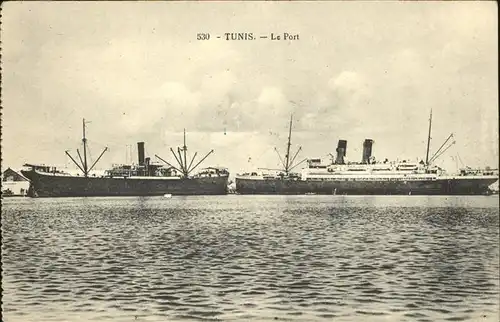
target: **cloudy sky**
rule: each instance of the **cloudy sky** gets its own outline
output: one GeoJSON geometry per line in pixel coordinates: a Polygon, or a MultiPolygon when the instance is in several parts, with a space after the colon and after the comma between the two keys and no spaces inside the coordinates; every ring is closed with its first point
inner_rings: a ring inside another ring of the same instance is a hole
{"type": "Polygon", "coordinates": [[[70,165],[64,150],[75,152],[80,143],[82,117],[90,121],[87,127],[91,156],[94,160],[105,146],[110,147],[97,168],[130,160],[127,146],[131,146],[134,160],[137,141],[146,141],[146,153],[172,160],[168,148],[181,145],[183,127],[187,129],[189,153],[215,151],[205,164],[227,166],[234,173],[258,167],[275,167],[279,161],[273,150],[275,146],[284,154],[290,113],[294,116],[292,144],[303,149],[299,157],[324,157],[335,150],[338,138],[348,140],[347,155],[353,161],[361,158],[362,143],[365,138],[375,139],[374,153],[377,158],[421,158],[425,156],[429,110],[433,108],[433,128],[431,150],[436,150],[452,131],[457,143],[437,162],[449,167],[456,165],[454,158],[458,153],[465,164],[481,166],[498,164],[498,24],[496,2],[388,2],[278,3],[274,2],[236,3],[147,3],[143,2],[59,3],[9,2],[2,6],[2,167],[19,167],[25,162],[70,165]],[[215,38],[227,32],[251,32],[257,35],[292,33],[300,35],[297,41],[273,41],[266,39],[247,41],[229,41],[215,38]],[[210,32],[211,40],[198,42],[195,35],[210,32]]]}

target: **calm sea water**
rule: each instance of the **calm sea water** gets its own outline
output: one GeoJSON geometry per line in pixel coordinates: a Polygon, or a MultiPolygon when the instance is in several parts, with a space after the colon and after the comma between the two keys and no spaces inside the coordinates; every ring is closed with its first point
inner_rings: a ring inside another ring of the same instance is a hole
{"type": "Polygon", "coordinates": [[[3,321],[105,321],[248,320],[345,321],[499,321],[499,202],[497,197],[425,197],[409,196],[365,197],[343,196],[224,196],[216,197],[131,198],[4,199],[2,203],[3,321]]]}

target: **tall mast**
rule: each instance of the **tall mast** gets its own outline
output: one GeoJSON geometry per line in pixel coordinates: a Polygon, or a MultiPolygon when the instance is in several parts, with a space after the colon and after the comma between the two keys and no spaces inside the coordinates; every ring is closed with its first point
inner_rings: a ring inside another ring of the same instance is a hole
{"type": "MultiPolygon", "coordinates": [[[[305,159],[300,162],[296,164],[294,164],[294,162],[297,156],[301,150],[303,148],[299,147],[293,158],[291,158],[290,153],[291,143],[291,139],[293,120],[293,113],[290,117],[289,132],[286,153],[285,158],[285,162],[284,162],[279,153],[277,149],[275,148],[276,153],[277,153],[284,168],[278,170],[280,171],[284,171],[286,175],[289,175],[290,171],[295,168],[302,163],[308,159],[305,159]]],[[[266,169],[269,170],[277,170],[279,169],[266,169]]]]}
{"type": "Polygon", "coordinates": [[[87,177],[88,175],[88,169],[86,151],[87,147],[87,143],[85,127],[85,119],[83,119],[83,140],[82,138],[83,146],[84,157],[83,164],[83,168],[84,176],[87,177]]]}
{"type": "Polygon", "coordinates": [[[83,173],[84,177],[88,177],[88,174],[94,167],[108,149],[107,147],[104,149],[95,162],[91,165],[90,170],[88,166],[87,155],[87,149],[86,128],[86,123],[84,118],[83,120],[83,136],[82,140],[83,144],[83,160],[82,158],[78,149],[77,148],[77,152],[80,162],[80,164],[72,157],[68,151],[65,151],[65,152],[75,164],[83,173]]]}
{"type": "Polygon", "coordinates": [[[184,138],[183,143],[184,143],[183,147],[184,157],[184,166],[185,176],[189,175],[188,174],[187,161],[187,154],[186,137],[186,132],[184,128],[184,138]]]}
{"type": "Polygon", "coordinates": [[[430,145],[431,135],[432,117],[432,108],[430,112],[429,124],[428,135],[427,144],[426,155],[426,159],[425,164],[428,165],[429,159],[429,153],[430,145]]]}
{"type": "Polygon", "coordinates": [[[290,154],[291,140],[292,122],[293,118],[293,114],[292,114],[290,119],[289,132],[287,147],[286,159],[285,168],[285,173],[288,174],[290,163],[290,154]]]}
{"type": "Polygon", "coordinates": [[[186,130],[184,129],[183,145],[181,149],[181,147],[177,147],[177,155],[172,147],[170,150],[178,164],[179,168],[174,167],[168,162],[160,157],[161,156],[155,155],[155,156],[169,166],[182,173],[184,177],[188,177],[191,172],[207,158],[210,154],[214,152],[214,150],[212,150],[203,157],[196,165],[192,166],[197,155],[196,151],[188,164],[187,155],[186,134],[186,130]],[[180,152],[183,151],[183,154],[180,152]]]}

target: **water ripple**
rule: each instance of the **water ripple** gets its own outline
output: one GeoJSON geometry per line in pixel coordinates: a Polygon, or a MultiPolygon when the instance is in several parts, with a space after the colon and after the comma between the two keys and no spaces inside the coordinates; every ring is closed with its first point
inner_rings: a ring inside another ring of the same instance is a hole
{"type": "Polygon", "coordinates": [[[250,320],[309,321],[325,320],[346,321],[497,321],[499,317],[499,226],[498,199],[487,197],[461,198],[439,197],[393,197],[298,196],[294,197],[264,196],[229,196],[223,197],[126,198],[12,199],[3,201],[2,214],[3,312],[5,321],[163,321],[167,320],[246,321],[250,320]]]}

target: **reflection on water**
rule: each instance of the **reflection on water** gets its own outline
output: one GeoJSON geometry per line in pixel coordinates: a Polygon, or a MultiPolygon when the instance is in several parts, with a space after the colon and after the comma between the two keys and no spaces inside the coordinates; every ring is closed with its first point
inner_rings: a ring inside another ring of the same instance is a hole
{"type": "Polygon", "coordinates": [[[498,198],[492,197],[385,197],[305,196],[288,197],[272,196],[225,196],[221,197],[128,198],[24,199],[4,199],[2,207],[3,321],[91,321],[260,320],[411,321],[499,321],[499,223],[498,198]]]}

